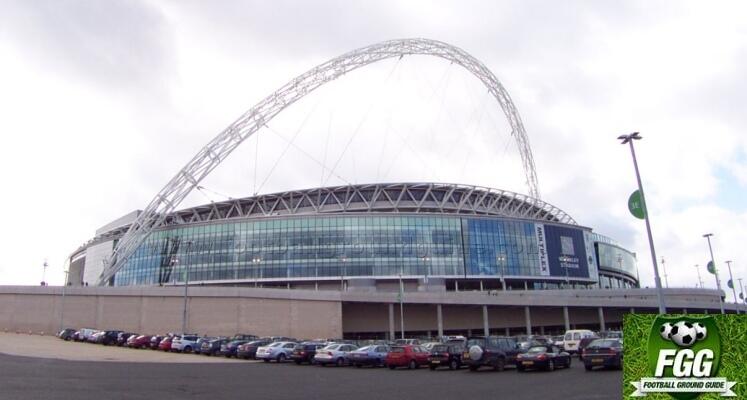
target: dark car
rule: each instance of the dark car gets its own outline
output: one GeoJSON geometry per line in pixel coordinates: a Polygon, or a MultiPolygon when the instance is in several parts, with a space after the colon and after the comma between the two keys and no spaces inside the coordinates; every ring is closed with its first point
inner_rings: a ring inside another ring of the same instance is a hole
{"type": "Polygon", "coordinates": [[[258,336],[249,334],[235,334],[234,336],[229,339],[234,340],[239,340],[244,341],[246,342],[260,339],[258,336]]]}
{"type": "Polygon", "coordinates": [[[317,350],[322,348],[326,346],[326,343],[316,342],[302,342],[304,343],[297,344],[294,348],[290,358],[297,364],[307,363],[312,364],[317,350]]]}
{"type": "Polygon", "coordinates": [[[274,341],[268,338],[262,338],[262,339],[250,341],[240,345],[237,349],[237,358],[248,359],[255,359],[257,350],[259,347],[268,345],[274,341]]]}
{"type": "Polygon", "coordinates": [[[127,332],[122,332],[117,335],[116,344],[118,346],[126,346],[127,342],[130,336],[135,335],[137,335],[137,333],[127,332]]]}
{"type": "Polygon", "coordinates": [[[438,344],[433,346],[428,359],[429,367],[432,371],[441,366],[447,367],[451,370],[459,369],[462,365],[462,355],[465,349],[465,347],[460,343],[448,343],[446,344],[438,344]]]}
{"type": "Polygon", "coordinates": [[[193,349],[192,350],[193,354],[197,354],[197,355],[201,354],[202,348],[203,343],[208,343],[213,340],[218,339],[218,337],[211,337],[203,336],[197,340],[193,349]]]}
{"type": "Polygon", "coordinates": [[[231,341],[227,338],[216,338],[210,341],[204,342],[201,344],[200,353],[207,356],[212,356],[220,353],[222,345],[224,345],[231,341]]]}
{"type": "Polygon", "coordinates": [[[578,346],[578,352],[579,360],[583,361],[583,351],[589,344],[595,340],[600,339],[600,337],[596,335],[591,336],[580,339],[578,346]]]}
{"type": "Polygon", "coordinates": [[[112,330],[108,331],[105,331],[102,336],[99,337],[99,343],[100,343],[104,345],[113,345],[117,344],[118,336],[122,331],[116,330],[112,330]]]}
{"type": "Polygon", "coordinates": [[[156,336],[152,336],[150,340],[149,347],[152,350],[158,350],[160,343],[160,342],[166,337],[162,335],[154,335],[156,336]]]}
{"type": "Polygon", "coordinates": [[[571,357],[569,353],[561,350],[556,346],[548,345],[533,346],[525,353],[518,354],[516,358],[516,365],[517,371],[522,372],[528,369],[543,369],[548,371],[552,371],[559,367],[570,368],[571,364],[571,357]]]}
{"type": "Polygon", "coordinates": [[[620,339],[597,339],[590,343],[583,351],[583,358],[586,371],[591,371],[594,367],[599,366],[607,368],[617,368],[621,369],[623,364],[623,345],[620,339]]]}
{"type": "Polygon", "coordinates": [[[67,341],[73,340],[74,339],[74,335],[76,332],[76,330],[71,328],[66,328],[59,332],[57,335],[60,339],[67,341]]]}
{"type": "Polygon", "coordinates": [[[248,342],[247,340],[233,340],[221,345],[220,354],[228,358],[237,356],[238,346],[248,342]]]}
{"type": "Polygon", "coordinates": [[[515,338],[511,337],[483,336],[469,338],[462,356],[462,362],[469,366],[470,371],[476,371],[482,366],[489,366],[498,371],[502,371],[506,365],[515,365],[516,357],[521,351],[515,338]]]}

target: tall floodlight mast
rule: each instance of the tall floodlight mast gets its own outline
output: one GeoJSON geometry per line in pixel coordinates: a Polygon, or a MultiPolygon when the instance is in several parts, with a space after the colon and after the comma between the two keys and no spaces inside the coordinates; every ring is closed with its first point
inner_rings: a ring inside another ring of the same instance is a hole
{"type": "Polygon", "coordinates": [[[438,41],[426,39],[402,39],[383,42],[354,50],[317,66],[293,79],[273,93],[266,97],[231,124],[204,147],[197,154],[155,197],[131,225],[129,229],[118,243],[98,280],[97,285],[107,284],[118,270],[123,267],[130,256],[154,229],[158,228],[166,218],[196,186],[234,150],[243,142],[265,125],[283,110],[319,87],[347,73],[378,61],[408,55],[427,55],[445,59],[466,69],[480,80],[498,102],[509,122],[520,153],[529,193],[535,199],[539,199],[538,183],[529,142],[521,119],[508,93],[492,72],[477,59],[457,47],[438,41]]]}

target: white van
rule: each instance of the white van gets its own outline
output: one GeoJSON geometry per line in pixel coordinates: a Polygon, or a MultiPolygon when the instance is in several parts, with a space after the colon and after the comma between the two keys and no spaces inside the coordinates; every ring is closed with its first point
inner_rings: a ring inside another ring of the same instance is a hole
{"type": "Polygon", "coordinates": [[[597,336],[593,331],[589,330],[567,330],[564,336],[563,343],[563,347],[566,352],[573,353],[578,352],[579,348],[579,344],[582,339],[589,337],[595,337],[597,336]]]}

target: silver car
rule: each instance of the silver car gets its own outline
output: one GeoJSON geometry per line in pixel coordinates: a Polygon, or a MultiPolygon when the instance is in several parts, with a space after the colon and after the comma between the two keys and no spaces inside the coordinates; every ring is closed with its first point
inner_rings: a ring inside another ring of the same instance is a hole
{"type": "Polygon", "coordinates": [[[342,344],[332,343],[321,349],[318,349],[314,357],[314,362],[323,366],[330,364],[334,364],[338,366],[344,366],[348,361],[347,353],[357,350],[357,346],[349,344],[342,344]]]}
{"type": "Polygon", "coordinates": [[[297,343],[293,342],[275,342],[266,346],[262,346],[257,349],[256,355],[256,359],[262,359],[265,363],[274,360],[279,363],[289,359],[297,343]]]}

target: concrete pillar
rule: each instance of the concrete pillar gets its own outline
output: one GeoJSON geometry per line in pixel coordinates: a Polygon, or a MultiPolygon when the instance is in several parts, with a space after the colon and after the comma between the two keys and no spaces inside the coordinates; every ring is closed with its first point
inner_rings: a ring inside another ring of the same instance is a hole
{"type": "Polygon", "coordinates": [[[531,335],[532,333],[530,310],[529,306],[525,306],[525,318],[527,335],[531,335]]]}
{"type": "Polygon", "coordinates": [[[455,281],[455,292],[459,292],[459,288],[458,281],[455,281]]]}
{"type": "Polygon", "coordinates": [[[510,336],[510,330],[507,326],[505,329],[505,336],[510,336]]]}
{"type": "Polygon", "coordinates": [[[600,324],[600,329],[601,331],[605,331],[606,329],[604,316],[604,312],[603,307],[598,307],[599,320],[600,324]]]}
{"type": "Polygon", "coordinates": [[[479,282],[480,291],[482,291],[480,292],[484,291],[483,285],[483,281],[481,279],[479,282]]]}
{"type": "Polygon", "coordinates": [[[704,312],[705,315],[708,315],[709,313],[708,309],[705,309],[704,312]]]}
{"type": "Polygon", "coordinates": [[[473,336],[472,331],[472,329],[468,329],[467,332],[467,336],[469,337],[473,336]]]}
{"type": "Polygon", "coordinates": [[[569,311],[567,306],[564,306],[563,309],[564,323],[565,329],[566,331],[570,330],[570,324],[569,315],[569,311]]]}
{"type": "Polygon", "coordinates": [[[545,331],[544,326],[540,326],[540,335],[544,335],[543,336],[545,335],[545,331]]]}
{"type": "Polygon", "coordinates": [[[395,338],[394,314],[394,304],[390,303],[388,305],[389,327],[389,340],[394,340],[395,338]]]}
{"type": "Polygon", "coordinates": [[[482,307],[483,317],[483,326],[484,334],[485,336],[489,336],[489,323],[488,310],[487,305],[483,305],[482,307]]]}
{"type": "Polygon", "coordinates": [[[682,311],[683,314],[686,315],[688,314],[688,312],[686,308],[685,307],[682,311]]]}
{"type": "Polygon", "coordinates": [[[437,320],[438,336],[439,338],[443,336],[444,335],[443,330],[443,322],[442,309],[442,305],[438,304],[436,309],[437,311],[437,320]]]}
{"type": "Polygon", "coordinates": [[[635,308],[633,307],[630,308],[630,313],[633,314],[635,314],[635,308]]]}

